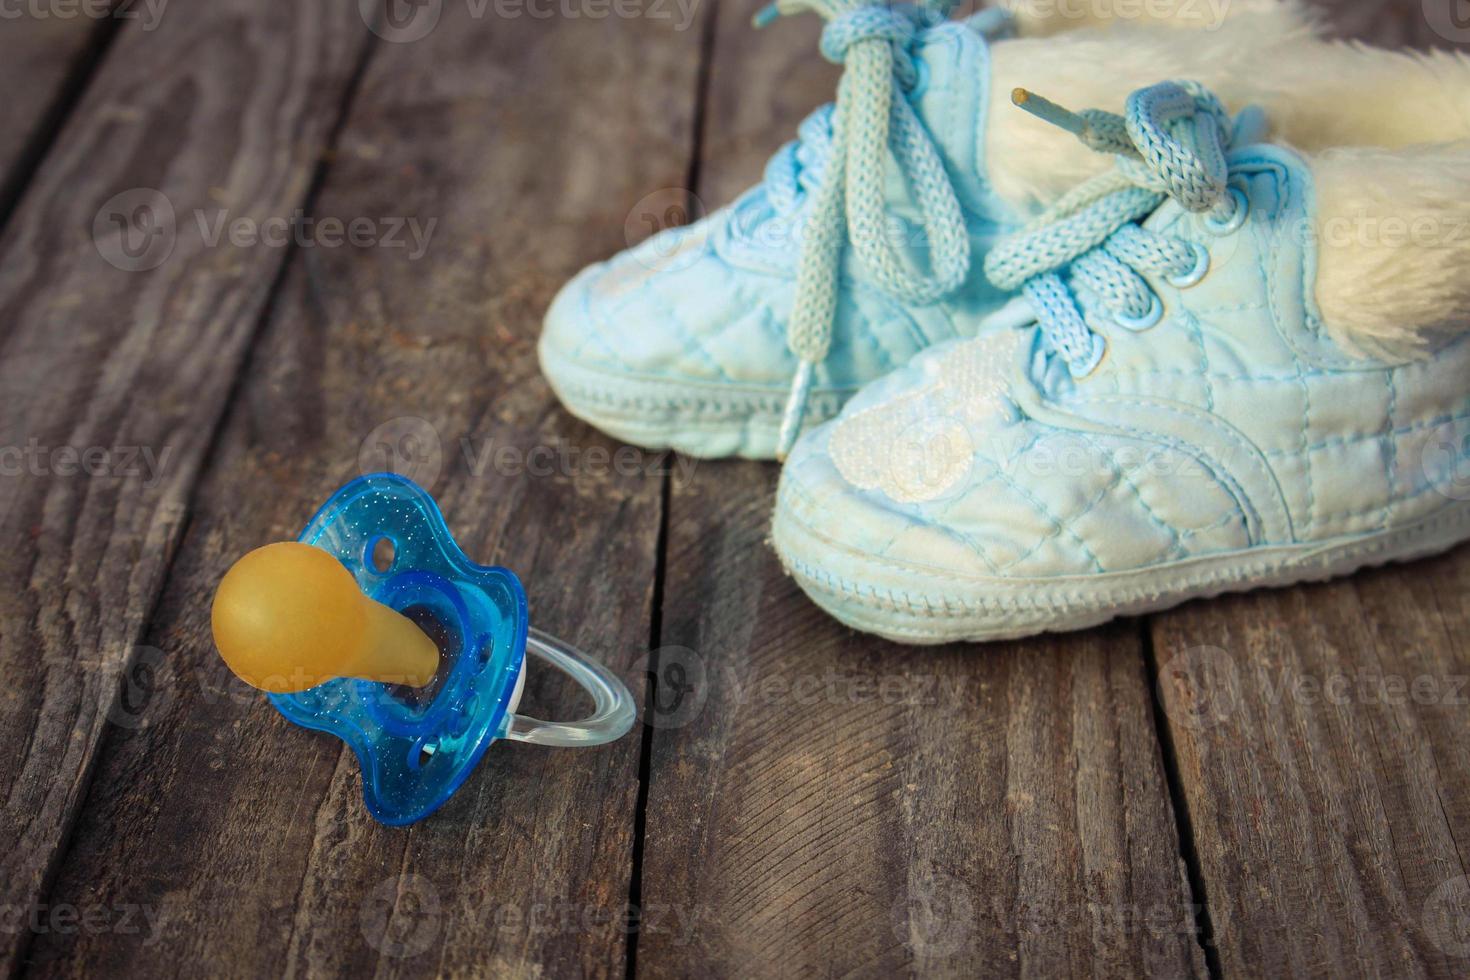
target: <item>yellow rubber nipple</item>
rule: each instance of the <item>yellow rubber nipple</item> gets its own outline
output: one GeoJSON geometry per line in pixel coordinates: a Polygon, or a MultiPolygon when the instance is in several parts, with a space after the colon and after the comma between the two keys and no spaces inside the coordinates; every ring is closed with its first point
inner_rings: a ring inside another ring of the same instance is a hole
{"type": "Polygon", "coordinates": [[[348,570],[333,555],[313,546],[292,541],[264,546],[245,555],[226,573],[216,592],[211,615],[214,640],[226,664],[246,683],[271,693],[297,693],[341,676],[418,687],[429,684],[438,669],[439,653],[435,643],[406,616],[365,596],[348,570]]]}

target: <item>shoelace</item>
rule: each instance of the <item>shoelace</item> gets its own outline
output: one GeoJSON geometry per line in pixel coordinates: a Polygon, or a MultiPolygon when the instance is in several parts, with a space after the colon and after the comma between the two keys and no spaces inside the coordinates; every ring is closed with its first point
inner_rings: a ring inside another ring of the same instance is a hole
{"type": "Polygon", "coordinates": [[[1209,257],[1201,246],[1142,228],[1138,223],[1170,197],[1190,212],[1206,214],[1211,227],[1225,231],[1243,222],[1247,205],[1243,193],[1229,187],[1226,154],[1233,144],[1250,141],[1263,120],[1250,109],[1234,123],[1218,98],[1195,82],[1165,82],[1136,92],[1128,99],[1125,116],[1093,109],[1074,114],[1024,90],[1016,92],[1017,105],[1075,134],[1090,148],[1118,155],[1117,168],[1079,185],[1024,229],[998,242],[986,258],[984,271],[993,284],[1004,290],[1021,289],[1032,303],[1047,352],[1062,358],[1074,378],[1085,377],[1104,356],[1103,321],[1135,331],[1145,329],[1162,319],[1162,302],[1140,273],[1152,272],[1185,287],[1203,276],[1209,257]]]}
{"type": "Polygon", "coordinates": [[[952,0],[925,0],[914,6],[892,7],[867,0],[779,0],[756,15],[758,27],[781,15],[810,10],[826,20],[819,49],[827,60],[846,66],[834,103],[816,111],[801,124],[798,141],[782,148],[768,163],[765,179],[772,204],[780,210],[793,210],[811,187],[815,187],[798,262],[796,293],[788,329],[788,346],[799,362],[783,417],[776,454],[783,459],[799,432],[817,365],[825,359],[831,344],[842,248],[849,243],[878,287],[901,302],[930,304],[957,289],[969,274],[969,240],[964,216],[938,150],[904,94],[918,83],[919,73],[910,50],[919,31],[944,19],[952,0]],[[889,240],[884,192],[886,156],[890,150],[913,192],[931,251],[930,274],[914,273],[889,240]]]}

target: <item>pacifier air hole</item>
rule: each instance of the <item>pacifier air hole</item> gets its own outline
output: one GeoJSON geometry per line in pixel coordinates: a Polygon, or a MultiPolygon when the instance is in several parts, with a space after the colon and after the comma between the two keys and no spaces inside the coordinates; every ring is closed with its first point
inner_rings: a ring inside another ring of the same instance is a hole
{"type": "Polygon", "coordinates": [[[421,769],[432,761],[439,745],[437,738],[430,737],[413,745],[410,749],[407,761],[410,767],[416,770],[421,769]]]}
{"type": "Polygon", "coordinates": [[[396,544],[392,539],[384,535],[380,535],[370,540],[365,550],[364,562],[367,566],[379,574],[387,574],[393,567],[396,561],[396,544]]]}

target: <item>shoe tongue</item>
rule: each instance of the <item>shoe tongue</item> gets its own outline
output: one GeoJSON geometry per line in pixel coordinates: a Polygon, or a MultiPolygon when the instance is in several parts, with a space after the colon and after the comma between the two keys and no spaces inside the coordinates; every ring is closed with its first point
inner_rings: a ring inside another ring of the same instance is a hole
{"type": "MultiPolygon", "coordinates": [[[[920,79],[917,89],[908,93],[896,92],[896,97],[907,97],[940,154],[961,206],[972,215],[995,218],[996,204],[980,172],[983,134],[981,129],[988,99],[989,71],[985,37],[980,28],[992,27],[990,21],[978,15],[965,21],[947,21],[921,32],[912,52],[920,79]]],[[[886,177],[886,195],[893,211],[917,220],[917,211],[906,181],[890,154],[886,177]]]]}

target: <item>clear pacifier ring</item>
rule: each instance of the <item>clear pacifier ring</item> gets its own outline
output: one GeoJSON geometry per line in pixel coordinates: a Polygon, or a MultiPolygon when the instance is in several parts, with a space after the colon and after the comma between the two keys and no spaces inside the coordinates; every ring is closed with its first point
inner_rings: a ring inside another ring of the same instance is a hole
{"type": "Polygon", "coordinates": [[[594,712],[582,720],[571,722],[548,722],[513,713],[507,714],[503,737],[518,741],[548,746],[571,747],[598,745],[615,740],[628,732],[637,715],[631,694],[621,680],[605,667],[568,644],[533,628],[528,631],[526,651],[566,674],[591,696],[594,702],[594,712]]]}

